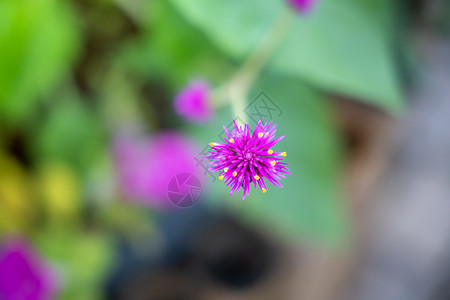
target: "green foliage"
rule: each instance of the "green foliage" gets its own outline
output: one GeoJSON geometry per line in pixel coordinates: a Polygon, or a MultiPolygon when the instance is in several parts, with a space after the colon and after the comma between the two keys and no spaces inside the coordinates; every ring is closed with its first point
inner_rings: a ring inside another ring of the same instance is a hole
{"type": "Polygon", "coordinates": [[[60,288],[58,298],[64,300],[75,300],[79,299],[90,300],[97,300],[102,298],[104,279],[114,254],[111,241],[107,235],[98,233],[84,233],[77,231],[71,231],[60,227],[58,228],[54,227],[43,232],[35,238],[39,248],[44,255],[49,258],[56,268],[59,281],[58,283],[60,288]]]}
{"type": "Polygon", "coordinates": [[[7,0],[0,2],[0,116],[4,119],[14,121],[23,120],[31,114],[36,103],[51,92],[64,73],[68,71],[77,48],[77,32],[73,16],[66,5],[62,1],[52,0],[37,0],[33,1],[21,0],[7,0]]]}
{"type": "Polygon", "coordinates": [[[93,163],[104,148],[104,139],[103,130],[96,116],[89,108],[89,107],[74,96],[68,96],[52,106],[48,115],[38,127],[34,136],[33,149],[36,158],[41,159],[51,159],[61,160],[69,163],[78,171],[83,171],[93,163]]]}
{"type": "Polygon", "coordinates": [[[221,50],[213,46],[205,36],[180,17],[178,13],[171,7],[167,1],[156,1],[151,8],[150,21],[144,24],[145,31],[140,39],[131,42],[124,47],[121,57],[130,70],[148,78],[163,76],[173,83],[178,88],[183,86],[193,78],[206,78],[211,82],[219,82],[225,80],[227,74],[231,72],[231,67],[226,57],[222,55],[221,50]]]}
{"type": "MultiPolygon", "coordinates": [[[[192,79],[205,78],[214,90],[226,83],[261,42],[281,12],[287,7],[284,0],[261,1],[257,0],[175,0],[151,1],[129,0],[83,1],[35,0],[2,0],[0,4],[0,154],[0,190],[1,230],[30,233],[38,248],[56,267],[62,280],[60,299],[100,299],[105,272],[114,254],[110,239],[112,231],[136,239],[155,230],[146,210],[140,206],[118,204],[115,200],[121,197],[115,186],[115,177],[108,136],[141,130],[148,135],[161,129],[185,130],[202,145],[216,140],[224,125],[229,125],[234,117],[228,102],[220,103],[216,118],[206,126],[181,123],[172,109],[173,96],[192,79]]],[[[242,201],[241,192],[228,197],[229,189],[219,180],[205,187],[206,204],[222,211],[228,210],[243,221],[292,240],[313,240],[335,245],[345,240],[349,231],[341,187],[341,144],[325,94],[341,94],[394,113],[401,109],[402,103],[393,61],[392,36],[392,0],[320,0],[312,14],[294,16],[292,27],[249,93],[250,101],[263,90],[281,109],[284,114],[273,117],[280,135],[287,135],[273,150],[287,152],[292,174],[282,181],[283,189],[270,186],[267,193],[252,189],[249,197],[242,201]]]]}
{"type": "MultiPolygon", "coordinates": [[[[392,49],[390,49],[389,19],[392,7],[391,1],[370,0],[366,1],[352,0],[335,1],[331,0],[319,1],[317,9],[309,16],[298,16],[270,66],[274,70],[306,81],[328,92],[343,94],[374,105],[392,112],[398,112],[402,106],[399,88],[393,67],[392,49]]],[[[204,33],[221,49],[234,58],[243,59],[257,46],[283,8],[284,1],[266,1],[263,6],[259,0],[240,1],[201,0],[196,1],[182,0],[171,0],[183,16],[204,33]]]]}

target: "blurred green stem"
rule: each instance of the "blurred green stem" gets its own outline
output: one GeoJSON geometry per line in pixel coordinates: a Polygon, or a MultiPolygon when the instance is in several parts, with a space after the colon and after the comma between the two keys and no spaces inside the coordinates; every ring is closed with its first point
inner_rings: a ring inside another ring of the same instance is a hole
{"type": "Polygon", "coordinates": [[[259,75],[285,37],[295,16],[290,9],[284,8],[280,13],[258,47],[251,54],[241,67],[225,85],[219,88],[216,92],[216,99],[219,106],[224,104],[229,101],[231,105],[233,117],[239,116],[246,123],[246,116],[244,113],[247,95],[252,85],[259,75]]]}

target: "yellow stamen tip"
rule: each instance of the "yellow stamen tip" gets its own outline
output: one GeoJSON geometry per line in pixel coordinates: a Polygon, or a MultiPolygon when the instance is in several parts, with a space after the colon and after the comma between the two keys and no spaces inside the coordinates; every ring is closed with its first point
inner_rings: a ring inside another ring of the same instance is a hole
{"type": "Polygon", "coordinates": [[[271,166],[275,166],[276,162],[277,161],[272,161],[270,162],[271,166]]]}
{"type": "Polygon", "coordinates": [[[268,190],[263,188],[262,191],[262,193],[266,193],[267,191],[268,190]]]}
{"type": "Polygon", "coordinates": [[[211,147],[215,146],[214,142],[210,142],[209,144],[211,147]]]}
{"type": "Polygon", "coordinates": [[[287,155],[286,152],[283,152],[282,155],[284,157],[288,156],[287,155]]]}
{"type": "Polygon", "coordinates": [[[258,135],[259,138],[262,138],[263,137],[263,133],[261,132],[259,132],[258,135]]]}
{"type": "Polygon", "coordinates": [[[229,141],[230,143],[234,143],[234,139],[232,137],[229,141]]]}
{"type": "Polygon", "coordinates": [[[270,150],[269,148],[268,153],[270,156],[273,152],[273,150],[271,149],[270,150]]]}
{"type": "Polygon", "coordinates": [[[223,180],[224,176],[223,177],[222,175],[218,177],[220,178],[218,179],[223,180]]]}
{"type": "Polygon", "coordinates": [[[253,177],[257,180],[259,180],[261,178],[257,175],[256,175],[253,177]]]}
{"type": "Polygon", "coordinates": [[[233,177],[236,177],[237,176],[237,172],[236,171],[232,173],[233,177]]]}
{"type": "Polygon", "coordinates": [[[224,168],[224,172],[227,172],[228,170],[228,168],[224,168]]]}

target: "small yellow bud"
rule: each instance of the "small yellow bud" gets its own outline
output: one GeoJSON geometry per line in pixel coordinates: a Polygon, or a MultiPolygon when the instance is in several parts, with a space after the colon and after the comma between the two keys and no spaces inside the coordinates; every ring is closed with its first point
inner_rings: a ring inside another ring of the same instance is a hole
{"type": "Polygon", "coordinates": [[[257,180],[259,180],[261,178],[257,175],[256,175],[253,177],[257,180]]]}
{"type": "Polygon", "coordinates": [[[273,152],[273,150],[271,149],[270,150],[269,148],[268,153],[270,156],[273,152]]]}
{"type": "Polygon", "coordinates": [[[237,172],[236,171],[232,173],[233,177],[236,177],[237,176],[237,172]]]}
{"type": "Polygon", "coordinates": [[[234,139],[232,137],[229,141],[230,143],[234,143],[234,139]]]}
{"type": "Polygon", "coordinates": [[[209,144],[211,147],[215,146],[214,142],[210,142],[209,144]]]}
{"type": "Polygon", "coordinates": [[[285,153],[284,151],[282,154],[283,157],[286,157],[287,155],[286,151],[285,153]]]}
{"type": "Polygon", "coordinates": [[[224,168],[224,172],[227,172],[228,170],[228,168],[224,168]]]}
{"type": "Polygon", "coordinates": [[[266,193],[267,191],[267,189],[263,188],[262,191],[262,193],[266,193]]]}
{"type": "Polygon", "coordinates": [[[261,132],[259,132],[258,135],[259,138],[262,138],[263,137],[263,133],[261,132]]]}
{"type": "Polygon", "coordinates": [[[223,177],[222,175],[218,177],[220,178],[218,179],[223,180],[224,176],[223,177]]]}

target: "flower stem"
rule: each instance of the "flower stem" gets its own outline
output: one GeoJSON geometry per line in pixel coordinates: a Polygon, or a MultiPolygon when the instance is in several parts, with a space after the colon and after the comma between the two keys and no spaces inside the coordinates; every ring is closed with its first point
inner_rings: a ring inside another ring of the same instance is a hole
{"type": "Polygon", "coordinates": [[[241,67],[231,78],[228,82],[217,91],[218,99],[221,105],[220,101],[229,101],[232,108],[233,118],[238,116],[246,123],[246,116],[244,113],[247,95],[249,90],[258,76],[266,65],[285,37],[293,20],[294,15],[289,9],[284,8],[280,13],[267,33],[259,45],[251,54],[241,67]]]}

